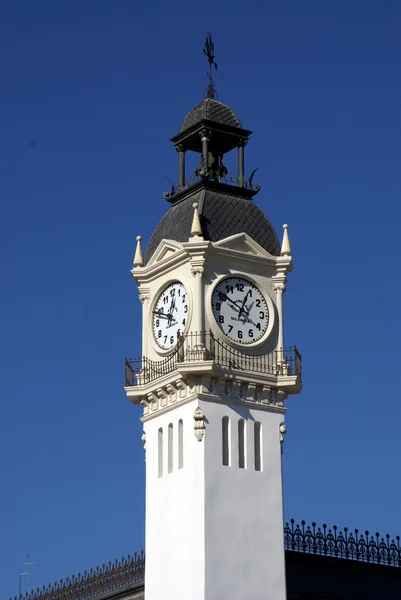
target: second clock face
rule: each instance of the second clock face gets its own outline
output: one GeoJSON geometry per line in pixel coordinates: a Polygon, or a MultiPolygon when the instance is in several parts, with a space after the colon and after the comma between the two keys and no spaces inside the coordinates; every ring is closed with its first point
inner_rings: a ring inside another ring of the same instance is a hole
{"type": "Polygon", "coordinates": [[[243,344],[251,344],[261,339],[267,330],[269,322],[269,312],[265,298],[256,286],[247,279],[236,277],[230,277],[219,282],[213,291],[212,298],[212,311],[218,325],[224,334],[232,341],[243,344]]]}
{"type": "Polygon", "coordinates": [[[166,350],[170,349],[176,345],[178,336],[183,333],[187,323],[189,306],[187,293],[183,284],[179,282],[174,282],[167,287],[160,295],[153,310],[153,326],[154,336],[157,343],[162,349],[166,350]]]}

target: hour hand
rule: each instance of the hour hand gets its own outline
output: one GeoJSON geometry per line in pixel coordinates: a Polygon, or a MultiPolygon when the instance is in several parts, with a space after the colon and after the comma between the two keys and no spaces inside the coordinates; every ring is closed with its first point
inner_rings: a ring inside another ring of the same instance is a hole
{"type": "Polygon", "coordinates": [[[170,319],[172,315],[168,314],[161,313],[158,311],[151,311],[160,318],[169,319],[170,319]]]}

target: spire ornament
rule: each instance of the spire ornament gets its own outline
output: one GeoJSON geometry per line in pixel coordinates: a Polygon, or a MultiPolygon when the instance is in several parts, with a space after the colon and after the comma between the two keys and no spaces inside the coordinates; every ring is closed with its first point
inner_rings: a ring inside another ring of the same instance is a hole
{"type": "Polygon", "coordinates": [[[206,37],[205,44],[203,51],[208,60],[209,66],[209,71],[207,75],[208,79],[208,85],[206,91],[206,98],[213,99],[217,97],[217,93],[215,87],[215,83],[213,79],[213,66],[217,72],[218,69],[217,64],[215,61],[214,44],[210,33],[208,33],[206,37]]]}
{"type": "Polygon", "coordinates": [[[196,201],[193,205],[194,212],[193,217],[191,229],[191,237],[202,237],[202,231],[199,217],[198,208],[198,204],[196,201]]]}
{"type": "Polygon", "coordinates": [[[141,245],[141,241],[142,237],[140,236],[136,236],[137,244],[133,262],[134,267],[143,267],[144,263],[141,245]]]}
{"type": "Polygon", "coordinates": [[[281,255],[284,256],[290,256],[291,254],[291,249],[288,232],[288,224],[284,224],[283,227],[284,232],[283,233],[283,238],[281,248],[281,255]]]}

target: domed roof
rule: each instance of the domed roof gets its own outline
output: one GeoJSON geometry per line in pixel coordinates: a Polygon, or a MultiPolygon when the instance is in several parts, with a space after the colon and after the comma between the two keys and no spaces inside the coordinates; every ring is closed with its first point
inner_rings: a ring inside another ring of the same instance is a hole
{"type": "Polygon", "coordinates": [[[185,118],[181,130],[182,132],[205,119],[233,127],[240,128],[242,127],[240,121],[234,112],[226,105],[212,98],[206,98],[205,100],[191,109],[185,118]]]}
{"type": "Polygon", "coordinates": [[[262,247],[273,255],[280,256],[280,245],[273,227],[262,211],[252,200],[221,191],[205,188],[196,190],[172,206],[159,223],[153,233],[146,249],[145,264],[149,261],[158,246],[163,239],[169,239],[181,242],[187,241],[190,235],[193,216],[193,203],[197,202],[199,206],[198,210],[204,239],[215,242],[237,233],[246,233],[262,247]]]}

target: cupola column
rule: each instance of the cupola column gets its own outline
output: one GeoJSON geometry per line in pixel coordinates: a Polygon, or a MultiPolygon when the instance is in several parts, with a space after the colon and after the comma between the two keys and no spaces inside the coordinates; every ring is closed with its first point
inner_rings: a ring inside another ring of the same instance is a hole
{"type": "Polygon", "coordinates": [[[245,185],[244,174],[244,148],[247,142],[247,140],[242,138],[239,142],[238,149],[238,183],[239,187],[244,187],[245,185]]]}
{"type": "Polygon", "coordinates": [[[183,144],[179,144],[174,147],[179,155],[179,189],[181,190],[185,189],[186,185],[185,176],[185,150],[183,144]]]}
{"type": "Polygon", "coordinates": [[[209,143],[210,139],[209,138],[210,134],[204,128],[200,133],[202,145],[202,163],[201,176],[207,176],[209,169],[209,143]]]}

